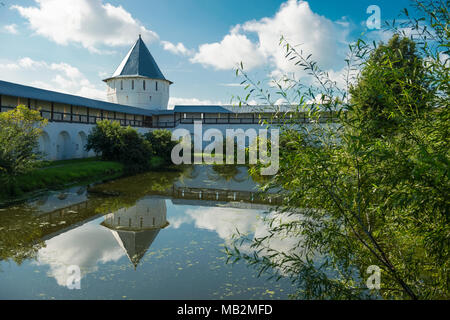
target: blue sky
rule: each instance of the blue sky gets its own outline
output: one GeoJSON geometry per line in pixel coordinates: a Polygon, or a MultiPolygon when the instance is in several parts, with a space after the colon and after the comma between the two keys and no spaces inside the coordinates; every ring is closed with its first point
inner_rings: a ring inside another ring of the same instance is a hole
{"type": "Polygon", "coordinates": [[[126,0],[26,0],[20,1],[0,0],[0,79],[105,100],[105,85],[101,80],[112,74],[140,33],[167,79],[174,82],[171,88],[171,104],[196,104],[227,103],[233,95],[242,93],[233,70],[236,63],[242,61],[254,78],[266,79],[297,71],[283,59],[278,41],[281,34],[308,52],[334,77],[339,78],[343,66],[347,45],[365,31],[367,38],[378,40],[387,36],[378,30],[367,30],[366,21],[370,15],[365,12],[370,5],[378,5],[381,10],[381,20],[391,20],[398,17],[402,9],[410,4],[408,0],[392,1],[360,0],[356,1],[292,0],[281,1],[241,0],[126,0]]]}

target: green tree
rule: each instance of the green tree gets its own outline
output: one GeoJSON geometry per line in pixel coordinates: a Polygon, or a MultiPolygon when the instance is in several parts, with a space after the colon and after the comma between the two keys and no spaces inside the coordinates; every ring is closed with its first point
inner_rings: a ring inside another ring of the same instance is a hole
{"type": "Polygon", "coordinates": [[[88,137],[86,147],[86,151],[93,150],[97,154],[101,154],[102,159],[105,160],[117,161],[120,157],[120,151],[123,147],[123,142],[122,140],[124,131],[119,122],[115,121],[111,122],[107,120],[98,121],[95,127],[93,127],[88,137]]]}
{"type": "Polygon", "coordinates": [[[7,112],[0,113],[0,178],[3,184],[12,189],[15,180],[17,176],[30,171],[38,165],[40,156],[37,151],[39,138],[42,133],[42,128],[47,124],[47,120],[43,119],[40,115],[39,111],[32,110],[20,104],[17,108],[7,112]]]}
{"type": "Polygon", "coordinates": [[[132,173],[141,172],[149,169],[150,165],[150,160],[152,156],[152,148],[150,143],[134,129],[130,127],[123,127],[116,121],[112,122],[107,120],[103,120],[98,122],[89,134],[86,149],[88,150],[94,150],[97,154],[101,154],[102,160],[117,161],[123,163],[126,167],[127,172],[132,173]]]}
{"type": "Polygon", "coordinates": [[[411,39],[395,34],[386,45],[382,43],[372,51],[369,58],[364,61],[362,71],[355,86],[350,86],[351,106],[349,116],[358,117],[365,125],[364,131],[368,134],[378,135],[389,134],[400,125],[408,122],[407,117],[421,117],[425,111],[430,110],[430,98],[433,93],[427,80],[424,62],[416,50],[416,43],[411,39]]]}
{"type": "Polygon", "coordinates": [[[129,127],[123,129],[122,138],[122,142],[121,147],[119,151],[119,161],[123,163],[126,167],[129,172],[142,172],[148,170],[150,167],[150,163],[152,156],[152,145],[141,135],[134,129],[129,127]]]}
{"type": "Polygon", "coordinates": [[[171,163],[171,155],[172,149],[176,146],[178,142],[171,140],[172,135],[170,131],[166,130],[156,130],[149,132],[144,135],[147,141],[152,145],[153,151],[153,155],[162,158],[167,163],[171,163]]]}
{"type": "MultiPolygon", "coordinates": [[[[411,42],[394,37],[390,45],[382,47],[371,47],[360,40],[352,46],[348,61],[349,70],[355,69],[353,61],[363,61],[363,68],[352,90],[356,94],[348,104],[349,90],[336,87],[314,61],[283,41],[286,51],[286,57],[312,75],[316,86],[300,92],[294,78],[289,81],[295,85],[277,87],[282,98],[290,97],[289,88],[293,88],[298,99],[296,107],[307,111],[310,122],[306,125],[297,123],[295,118],[282,124],[282,144],[287,146],[280,151],[280,170],[265,187],[281,187],[285,202],[278,209],[280,218],[286,213],[292,218],[282,223],[274,223],[273,219],[268,219],[269,235],[254,238],[237,236],[234,248],[227,248],[230,259],[246,259],[262,273],[269,272],[281,277],[288,276],[298,285],[294,298],[310,298],[353,299],[361,298],[412,299],[449,299],[450,240],[449,207],[449,122],[448,99],[449,62],[445,55],[448,51],[448,5],[441,1],[417,1],[418,16],[409,19],[409,24],[393,30],[401,36],[406,27],[413,33],[412,38],[423,61],[418,58],[411,42]],[[295,236],[299,239],[292,250],[282,251],[271,248],[268,244],[273,236],[281,234],[295,236]],[[367,270],[373,264],[381,268],[381,290],[369,290],[366,284],[367,270]],[[340,123],[335,124],[323,119],[317,109],[335,111],[340,123]],[[238,250],[245,241],[255,251],[251,253],[238,250]],[[378,71],[373,62],[382,56],[378,71]],[[421,20],[430,22],[426,28],[420,25],[421,20]],[[419,95],[427,87],[429,92],[419,95]],[[379,131],[376,123],[384,128],[379,131]]],[[[256,82],[252,82],[241,66],[238,71],[249,84],[249,89],[267,102],[271,96],[256,82]]]]}

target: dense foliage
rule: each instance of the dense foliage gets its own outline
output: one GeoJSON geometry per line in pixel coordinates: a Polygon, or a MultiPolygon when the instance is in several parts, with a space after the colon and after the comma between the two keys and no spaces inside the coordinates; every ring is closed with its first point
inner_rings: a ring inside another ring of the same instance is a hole
{"type": "MultiPolygon", "coordinates": [[[[302,86],[293,78],[278,85],[279,93],[285,99],[294,96],[298,98],[295,108],[309,112],[310,124],[299,124],[288,118],[282,127],[280,155],[280,170],[265,187],[281,187],[284,191],[284,203],[275,218],[267,219],[271,232],[262,236],[238,237],[234,247],[227,249],[231,259],[245,258],[261,272],[270,272],[281,277],[288,276],[299,286],[294,298],[310,298],[355,299],[361,298],[412,299],[449,299],[450,252],[449,195],[450,188],[449,165],[449,58],[448,3],[440,1],[420,1],[415,4],[417,17],[411,18],[405,9],[407,23],[398,28],[390,27],[395,34],[389,43],[373,47],[360,40],[352,46],[348,61],[349,71],[360,70],[354,82],[347,75],[347,89],[338,88],[308,55],[307,57],[283,40],[287,58],[307,72],[315,79],[315,84],[306,91],[301,91],[302,86]],[[288,250],[276,250],[270,244],[272,239],[278,235],[295,237],[299,240],[288,250]],[[368,290],[368,267],[373,265],[381,267],[381,289],[368,290]],[[319,109],[338,112],[338,124],[320,118],[319,109]],[[405,39],[405,30],[409,32],[409,39],[405,39]]],[[[249,78],[241,66],[238,71],[255,94],[270,102],[270,94],[249,78]]]]}
{"type": "Polygon", "coordinates": [[[113,122],[106,120],[98,122],[89,135],[86,150],[93,150],[102,157],[103,160],[118,161],[124,164],[127,172],[132,173],[142,172],[154,168],[167,165],[171,163],[170,156],[174,144],[171,140],[171,133],[166,130],[159,130],[143,135],[139,134],[136,130],[130,127],[123,127],[117,122],[113,122]]]}
{"type": "Polygon", "coordinates": [[[145,138],[152,146],[153,155],[163,158],[166,163],[171,163],[171,154],[172,150],[178,142],[171,140],[171,132],[167,130],[156,130],[148,132],[144,136],[145,138]]]}
{"type": "MultiPolygon", "coordinates": [[[[48,122],[41,117],[39,111],[32,110],[20,104],[17,108],[7,112],[0,113],[0,182],[7,188],[13,188],[15,179],[20,175],[28,172],[38,165],[40,156],[37,151],[39,138],[42,133],[42,129],[48,122]]],[[[10,193],[14,190],[9,190],[10,193]]]]}
{"type": "Polygon", "coordinates": [[[103,160],[114,161],[118,161],[122,163],[126,166],[126,170],[130,172],[138,172],[147,170],[149,167],[149,163],[152,152],[151,145],[134,129],[130,127],[123,127],[116,121],[112,122],[108,120],[104,120],[98,122],[89,134],[86,149],[92,150],[97,154],[101,155],[103,160]]]}
{"type": "Polygon", "coordinates": [[[426,67],[423,60],[417,52],[415,42],[408,38],[395,34],[386,45],[382,43],[372,51],[363,68],[355,86],[350,87],[352,111],[352,116],[359,117],[359,121],[364,122],[365,126],[364,131],[368,134],[381,136],[389,134],[398,127],[405,124],[404,118],[410,116],[419,117],[431,109],[430,100],[432,93],[431,86],[426,80],[426,67]]]}

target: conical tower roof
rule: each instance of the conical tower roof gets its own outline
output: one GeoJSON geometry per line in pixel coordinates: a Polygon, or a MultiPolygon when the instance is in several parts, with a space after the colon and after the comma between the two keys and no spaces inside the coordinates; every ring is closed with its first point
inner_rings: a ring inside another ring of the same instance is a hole
{"type": "Polygon", "coordinates": [[[115,230],[111,230],[115,238],[119,244],[125,251],[130,261],[134,266],[135,269],[155,239],[161,229],[152,229],[154,230],[135,231],[115,230]]]}
{"type": "Polygon", "coordinates": [[[140,76],[149,78],[153,79],[164,80],[172,82],[166,79],[157,64],[141,37],[139,34],[139,38],[130,50],[114,73],[111,77],[104,80],[105,82],[111,79],[119,77],[140,76]]]}

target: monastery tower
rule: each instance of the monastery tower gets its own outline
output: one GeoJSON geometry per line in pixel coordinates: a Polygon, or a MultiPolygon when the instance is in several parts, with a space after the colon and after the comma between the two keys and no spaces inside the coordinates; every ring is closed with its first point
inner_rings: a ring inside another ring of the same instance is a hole
{"type": "Polygon", "coordinates": [[[142,108],[149,110],[166,110],[168,106],[169,96],[169,87],[173,83],[165,78],[141,37],[140,35],[139,38],[130,50],[117,69],[111,77],[104,80],[107,84],[107,96],[108,102],[142,108]]]}

